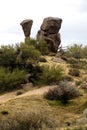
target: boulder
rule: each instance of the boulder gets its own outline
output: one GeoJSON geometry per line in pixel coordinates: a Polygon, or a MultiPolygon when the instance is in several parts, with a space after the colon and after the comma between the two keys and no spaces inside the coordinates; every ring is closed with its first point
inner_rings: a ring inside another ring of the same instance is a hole
{"type": "Polygon", "coordinates": [[[33,22],[33,20],[29,19],[25,19],[27,20],[23,20],[20,24],[22,27],[25,37],[30,37],[31,29],[33,22]]]}
{"type": "Polygon", "coordinates": [[[50,17],[48,17],[44,19],[39,31],[38,32],[37,37],[39,41],[46,41],[47,45],[48,43],[48,48],[49,52],[57,52],[59,46],[61,42],[60,34],[59,31],[61,27],[62,19],[58,18],[50,17]]]}
{"type": "Polygon", "coordinates": [[[58,18],[50,17],[48,17],[44,19],[40,29],[49,34],[53,34],[58,33],[61,27],[62,19],[58,18]]]}

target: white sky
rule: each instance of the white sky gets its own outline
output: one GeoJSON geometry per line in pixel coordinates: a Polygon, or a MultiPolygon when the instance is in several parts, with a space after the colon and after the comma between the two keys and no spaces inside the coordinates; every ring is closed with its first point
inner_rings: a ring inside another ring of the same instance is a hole
{"type": "Polygon", "coordinates": [[[0,0],[0,45],[3,44],[12,44],[19,42],[24,41],[24,35],[20,25],[20,22],[25,19],[31,19],[33,20],[33,24],[32,28],[31,37],[35,37],[37,32],[39,29],[42,22],[44,18],[50,16],[55,17],[59,17],[63,19],[61,30],[60,29],[61,35],[62,45],[66,46],[67,45],[75,43],[78,43],[87,44],[87,39],[86,35],[87,31],[87,0],[13,0],[0,0]]]}

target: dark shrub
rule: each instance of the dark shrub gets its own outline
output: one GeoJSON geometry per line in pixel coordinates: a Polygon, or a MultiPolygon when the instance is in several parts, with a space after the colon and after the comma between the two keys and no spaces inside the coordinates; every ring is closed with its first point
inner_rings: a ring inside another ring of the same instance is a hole
{"type": "Polygon", "coordinates": [[[27,60],[30,60],[34,62],[38,60],[39,60],[40,54],[40,53],[35,47],[31,45],[30,46],[27,44],[23,43],[20,45],[20,49],[22,53],[21,54],[21,58],[20,56],[21,60],[25,60],[23,61],[27,60]]]}
{"type": "Polygon", "coordinates": [[[80,71],[77,69],[70,69],[69,72],[70,75],[73,76],[79,77],[80,75],[80,71]]]}
{"type": "Polygon", "coordinates": [[[80,93],[76,88],[73,83],[65,81],[63,81],[59,84],[60,85],[51,89],[48,89],[50,90],[46,93],[45,93],[44,97],[49,100],[60,100],[63,104],[67,104],[69,100],[73,99],[80,96],[80,93]]]}
{"type": "Polygon", "coordinates": [[[0,90],[3,91],[10,90],[20,87],[20,84],[25,82],[25,80],[26,72],[22,70],[15,69],[13,72],[11,72],[4,68],[0,68],[0,90]]]}
{"type": "Polygon", "coordinates": [[[29,81],[31,82],[35,85],[39,84],[41,76],[43,72],[42,68],[39,66],[38,65],[30,67],[33,69],[30,70],[31,76],[30,74],[29,81]]]}
{"type": "Polygon", "coordinates": [[[15,50],[13,46],[1,46],[0,49],[0,66],[6,67],[7,69],[7,67],[11,69],[12,71],[15,67],[16,61],[16,55],[15,50]]]}
{"type": "Polygon", "coordinates": [[[43,55],[47,55],[48,53],[48,46],[46,42],[44,41],[37,41],[37,44],[36,49],[38,49],[41,53],[43,55]]]}
{"type": "Polygon", "coordinates": [[[10,113],[6,110],[4,110],[0,112],[2,113],[0,114],[4,115],[8,115],[10,113]]]}

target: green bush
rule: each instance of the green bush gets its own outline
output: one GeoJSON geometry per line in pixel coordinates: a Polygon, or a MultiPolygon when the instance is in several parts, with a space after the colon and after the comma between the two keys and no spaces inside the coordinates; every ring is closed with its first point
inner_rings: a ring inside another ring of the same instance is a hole
{"type": "Polygon", "coordinates": [[[28,71],[31,69],[31,66],[36,66],[39,61],[39,59],[41,55],[41,53],[33,46],[28,44],[22,43],[18,46],[17,45],[18,54],[16,62],[17,64],[17,68],[20,68],[25,70],[28,71]]]}
{"type": "Polygon", "coordinates": [[[68,58],[67,62],[70,64],[78,64],[78,60],[72,57],[73,58],[68,58]]]}
{"type": "Polygon", "coordinates": [[[75,84],[70,83],[72,82],[65,81],[61,81],[63,82],[60,82],[59,86],[55,87],[51,89],[48,89],[50,90],[46,93],[45,93],[44,97],[49,100],[60,100],[63,104],[67,104],[69,100],[73,99],[80,96],[80,93],[79,92],[74,85],[75,84]]]}
{"type": "Polygon", "coordinates": [[[27,39],[25,42],[26,45],[27,43],[27,45],[35,47],[35,49],[39,50],[40,51],[42,55],[44,55],[48,54],[48,46],[46,42],[44,41],[40,41],[37,39],[29,38],[31,39],[27,39]]]}
{"type": "Polygon", "coordinates": [[[83,49],[83,58],[87,58],[87,46],[84,46],[83,49]]]}
{"type": "Polygon", "coordinates": [[[80,76],[80,72],[79,69],[71,69],[70,68],[69,73],[71,76],[79,77],[80,76]]]}
{"type": "Polygon", "coordinates": [[[43,72],[42,68],[40,66],[36,65],[37,66],[31,66],[31,70],[30,68],[29,73],[32,75],[29,77],[29,81],[33,83],[35,85],[39,85],[40,83],[40,79],[43,72]]]}
{"type": "Polygon", "coordinates": [[[14,69],[16,60],[16,55],[15,50],[13,46],[1,46],[0,51],[0,66],[7,67],[11,67],[9,68],[14,69]]]}
{"type": "Polygon", "coordinates": [[[65,54],[67,57],[72,57],[78,59],[84,58],[83,57],[83,50],[82,45],[80,45],[74,44],[74,45],[68,48],[65,54]]]}
{"type": "Polygon", "coordinates": [[[36,48],[40,51],[42,55],[47,55],[49,53],[48,50],[48,46],[46,42],[44,41],[38,41],[37,44],[36,48]]]}
{"type": "Polygon", "coordinates": [[[38,78],[38,80],[34,80],[35,84],[41,85],[45,85],[43,84],[47,85],[52,84],[52,83],[57,84],[62,80],[64,75],[63,70],[63,68],[62,67],[58,65],[59,66],[55,66],[43,65],[42,67],[41,65],[42,72],[38,78]]]}
{"type": "Polygon", "coordinates": [[[87,46],[82,47],[84,46],[81,45],[76,44],[72,45],[72,46],[67,48],[66,52],[63,54],[67,57],[72,57],[77,59],[86,58],[87,58],[87,46]]]}
{"type": "Polygon", "coordinates": [[[36,61],[39,60],[40,54],[40,53],[37,49],[36,50],[34,46],[25,44],[26,43],[22,43],[20,46],[20,49],[22,53],[21,52],[21,57],[23,60],[27,60],[25,59],[29,60],[27,59],[35,61],[36,59],[36,61]]]}
{"type": "Polygon", "coordinates": [[[20,84],[25,82],[25,76],[26,74],[24,70],[20,70],[16,69],[11,72],[8,70],[4,68],[0,68],[0,91],[5,91],[13,89],[20,87],[20,84]]]}

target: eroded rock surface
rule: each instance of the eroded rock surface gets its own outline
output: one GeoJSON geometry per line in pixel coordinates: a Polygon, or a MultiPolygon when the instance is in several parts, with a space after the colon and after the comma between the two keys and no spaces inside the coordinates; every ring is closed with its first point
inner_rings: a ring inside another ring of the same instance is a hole
{"type": "Polygon", "coordinates": [[[20,24],[22,27],[24,34],[26,38],[29,37],[30,37],[31,29],[33,22],[33,20],[29,19],[25,19],[27,20],[23,20],[20,24]]]}
{"type": "Polygon", "coordinates": [[[62,19],[61,18],[49,17],[48,17],[44,19],[39,31],[38,30],[37,38],[38,36],[38,40],[43,41],[43,40],[47,42],[48,46],[49,52],[57,52],[58,48],[59,44],[60,46],[61,40],[59,31],[61,27],[62,19]]]}

